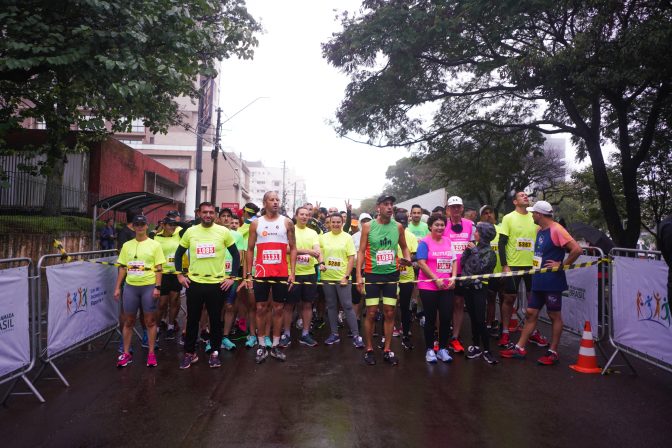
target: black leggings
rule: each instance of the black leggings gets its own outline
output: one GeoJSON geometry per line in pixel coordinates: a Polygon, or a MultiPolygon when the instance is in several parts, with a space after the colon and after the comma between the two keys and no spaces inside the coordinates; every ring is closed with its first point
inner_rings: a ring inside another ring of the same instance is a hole
{"type": "Polygon", "coordinates": [[[419,291],[425,315],[424,336],[427,350],[433,347],[435,332],[437,313],[440,321],[439,332],[439,348],[447,348],[448,340],[451,334],[451,323],[453,312],[453,307],[454,297],[453,290],[440,290],[436,291],[419,289],[419,291]]]}
{"type": "Polygon", "coordinates": [[[465,301],[471,322],[473,345],[480,347],[487,352],[490,349],[489,336],[487,332],[486,321],[487,288],[482,286],[479,290],[469,286],[465,288],[465,301]]]}
{"type": "Polygon", "coordinates": [[[403,334],[405,336],[409,336],[410,327],[411,321],[411,312],[410,307],[411,297],[414,287],[414,283],[399,283],[399,302],[401,314],[401,322],[403,334]]]}
{"type": "Polygon", "coordinates": [[[218,283],[210,284],[199,283],[192,281],[186,291],[187,317],[186,333],[184,349],[186,353],[195,353],[201,314],[204,303],[209,317],[211,344],[212,350],[218,350],[222,339],[222,327],[221,314],[224,301],[224,295],[218,283]]]}

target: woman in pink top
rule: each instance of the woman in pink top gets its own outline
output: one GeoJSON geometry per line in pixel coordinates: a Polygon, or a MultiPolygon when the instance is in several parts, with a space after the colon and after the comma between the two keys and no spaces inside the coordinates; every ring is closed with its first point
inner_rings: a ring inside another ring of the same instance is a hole
{"type": "Polygon", "coordinates": [[[446,227],[446,218],[440,215],[434,215],[428,220],[429,234],[419,242],[416,258],[420,268],[418,287],[425,315],[424,333],[426,346],[426,362],[431,363],[437,363],[437,358],[445,362],[451,362],[452,358],[447,350],[450,333],[450,325],[453,313],[453,306],[455,282],[458,267],[452,247],[450,238],[444,234],[446,227]],[[433,345],[437,314],[439,318],[439,349],[438,354],[434,352],[433,345]]]}

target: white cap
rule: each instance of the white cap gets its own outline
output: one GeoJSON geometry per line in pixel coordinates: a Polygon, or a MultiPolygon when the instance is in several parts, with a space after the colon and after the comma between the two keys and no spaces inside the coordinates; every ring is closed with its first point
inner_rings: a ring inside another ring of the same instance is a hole
{"type": "Polygon", "coordinates": [[[359,216],[358,222],[359,220],[360,224],[363,219],[367,219],[372,220],[372,218],[370,214],[366,213],[361,213],[359,216]]]}
{"type": "Polygon", "coordinates": [[[532,207],[527,207],[527,211],[530,212],[537,212],[546,215],[552,215],[553,213],[553,209],[551,205],[551,204],[546,201],[541,200],[536,202],[535,203],[532,207]]]}
{"type": "Polygon", "coordinates": [[[451,196],[448,200],[447,202],[447,206],[458,205],[463,205],[463,202],[461,198],[457,196],[451,196]]]}

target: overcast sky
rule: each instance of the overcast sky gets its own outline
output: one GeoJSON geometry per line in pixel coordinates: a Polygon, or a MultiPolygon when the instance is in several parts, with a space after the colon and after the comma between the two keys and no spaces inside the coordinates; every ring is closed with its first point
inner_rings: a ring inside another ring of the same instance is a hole
{"type": "Polygon", "coordinates": [[[342,200],[349,198],[356,207],[359,201],[382,191],[387,167],[409,153],[404,149],[386,149],[376,148],[339,138],[328,123],[334,116],[347,84],[347,77],[328,64],[322,57],[320,45],[341,28],[335,18],[336,12],[358,10],[359,0],[298,0],[286,1],[262,0],[247,0],[248,9],[262,24],[265,31],[259,38],[259,44],[252,61],[227,60],[222,63],[220,94],[220,104],[226,116],[230,116],[258,97],[263,97],[223,125],[222,149],[242,154],[245,160],[262,160],[266,166],[281,166],[283,160],[306,179],[308,198],[311,202],[319,201],[326,206],[332,205],[342,208],[342,200]]]}

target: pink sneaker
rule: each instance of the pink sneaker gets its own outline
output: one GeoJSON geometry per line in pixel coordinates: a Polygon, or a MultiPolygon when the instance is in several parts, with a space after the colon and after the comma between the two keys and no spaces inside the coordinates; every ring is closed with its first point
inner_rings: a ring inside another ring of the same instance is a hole
{"type": "Polygon", "coordinates": [[[132,364],[132,354],[123,353],[118,357],[117,366],[118,368],[122,368],[128,366],[131,362],[132,364]]]}
{"type": "Polygon", "coordinates": [[[397,337],[401,336],[401,331],[395,327],[394,326],[392,336],[395,337],[397,337]]]}
{"type": "Polygon", "coordinates": [[[549,343],[547,339],[538,331],[540,330],[535,330],[529,338],[529,341],[534,344],[540,347],[548,347],[549,343]]]}
{"type": "Polygon", "coordinates": [[[245,318],[241,318],[238,322],[238,328],[243,332],[247,332],[247,323],[245,318]]]}
{"type": "Polygon", "coordinates": [[[155,353],[149,353],[147,359],[147,364],[146,362],[147,367],[155,367],[158,365],[155,353]]]}

